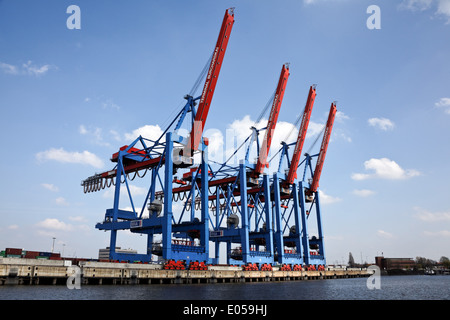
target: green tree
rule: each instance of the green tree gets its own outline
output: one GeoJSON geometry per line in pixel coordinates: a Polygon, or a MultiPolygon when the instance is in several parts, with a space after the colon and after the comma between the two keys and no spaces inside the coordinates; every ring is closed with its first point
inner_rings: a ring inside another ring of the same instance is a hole
{"type": "Polygon", "coordinates": [[[439,261],[443,266],[444,268],[449,269],[450,267],[450,259],[448,257],[442,256],[439,261]]]}
{"type": "Polygon", "coordinates": [[[355,261],[351,252],[349,253],[348,266],[351,267],[355,267],[356,263],[355,265],[355,261]]]}

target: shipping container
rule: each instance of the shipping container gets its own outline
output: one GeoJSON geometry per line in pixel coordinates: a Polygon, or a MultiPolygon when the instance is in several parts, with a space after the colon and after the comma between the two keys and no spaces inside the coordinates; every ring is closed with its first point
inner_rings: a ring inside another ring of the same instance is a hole
{"type": "Polygon", "coordinates": [[[5,252],[7,256],[8,255],[20,255],[18,256],[22,255],[22,249],[16,248],[6,248],[5,252]]]}
{"type": "Polygon", "coordinates": [[[53,254],[50,252],[39,252],[39,256],[44,257],[49,257],[53,254]]]}
{"type": "Polygon", "coordinates": [[[25,255],[23,256],[26,258],[31,259],[35,259],[38,255],[39,257],[39,252],[35,251],[26,251],[25,255]]]}

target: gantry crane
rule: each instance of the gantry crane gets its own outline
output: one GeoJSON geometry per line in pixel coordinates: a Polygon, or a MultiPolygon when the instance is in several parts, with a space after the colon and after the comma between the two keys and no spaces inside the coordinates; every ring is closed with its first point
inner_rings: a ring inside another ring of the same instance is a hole
{"type": "Polygon", "coordinates": [[[300,203],[302,210],[302,240],[305,259],[305,263],[310,264],[325,264],[325,258],[324,241],[322,224],[320,200],[320,195],[318,189],[322,170],[330,139],[335,117],[337,110],[335,102],[332,102],[330,108],[319,153],[314,155],[306,154],[303,180],[299,186],[300,203]],[[316,215],[317,236],[309,236],[307,219],[311,216],[314,210],[316,215]],[[317,160],[314,172],[312,170],[312,158],[317,156],[317,160]],[[308,170],[311,177],[307,183],[308,170]],[[308,202],[310,205],[308,210],[306,207],[308,202]]]}
{"type": "Polygon", "coordinates": [[[209,254],[209,236],[208,191],[207,183],[208,175],[207,138],[202,139],[203,130],[211,103],[234,21],[234,12],[231,8],[226,10],[217,41],[212,56],[201,96],[194,98],[190,95],[185,96],[186,104],[157,140],[153,141],[140,136],[129,145],[123,147],[113,155],[111,160],[118,163],[113,170],[89,177],[82,182],[85,192],[98,191],[113,184],[115,188],[113,208],[106,211],[104,221],[95,225],[98,229],[111,231],[110,242],[110,260],[149,261],[153,253],[165,259],[190,259],[207,261],[209,254]],[[124,230],[147,235],[147,252],[143,254],[128,254],[116,252],[117,231],[124,230]],[[144,176],[148,170],[151,171],[151,183],[140,213],[136,210],[130,186],[130,175],[144,176]],[[199,149],[202,155],[201,163],[192,173],[192,184],[183,191],[173,192],[173,175],[178,169],[193,166],[192,153],[199,149]],[[192,130],[187,139],[176,134],[189,112],[192,116],[192,130]],[[121,184],[125,184],[132,210],[119,209],[119,205],[121,184]],[[177,201],[181,193],[186,197],[184,206],[174,213],[172,201],[177,201]],[[200,216],[196,216],[195,207],[201,205],[200,216]],[[195,108],[196,100],[200,100],[199,109],[195,108]],[[150,216],[144,215],[147,209],[150,216]],[[191,210],[190,215],[184,213],[191,210]],[[176,122],[175,129],[171,130],[176,122]]]}
{"type": "Polygon", "coordinates": [[[149,261],[154,254],[165,260],[200,261],[218,263],[220,256],[220,245],[226,243],[226,260],[228,264],[266,263],[315,264],[325,264],[318,186],[336,110],[335,103],[331,107],[320,151],[317,155],[305,154],[305,159],[300,161],[310,117],[316,95],[315,86],[310,88],[292,158],[288,154],[288,147],[294,144],[283,144],[281,158],[286,157],[288,164],[288,171],[269,174],[265,171],[269,164],[267,160],[289,76],[289,64],[283,65],[271,103],[271,109],[266,127],[259,129],[252,127],[252,134],[245,142],[249,142],[245,157],[236,167],[225,162],[215,167],[208,159],[208,140],[203,133],[234,21],[234,12],[232,8],[226,10],[215,47],[210,60],[190,93],[185,96],[187,102],[157,140],[151,140],[140,136],[114,153],[111,159],[116,165],[112,170],[91,176],[82,182],[85,192],[98,191],[107,187],[114,187],[113,208],[107,210],[103,221],[95,226],[100,230],[110,231],[110,259],[126,261],[149,261]],[[147,236],[147,252],[143,254],[129,254],[116,252],[117,233],[122,230],[147,236]],[[149,177],[150,184],[139,211],[131,183],[134,177],[149,177]],[[315,208],[319,230],[318,237],[308,237],[308,217],[315,208]],[[180,136],[178,132],[190,113],[191,129],[187,137],[180,136]],[[250,148],[256,143],[257,160],[253,162],[249,160],[250,148]],[[196,98],[194,94],[202,78],[206,77],[201,95],[196,98]],[[305,166],[302,180],[297,178],[297,172],[301,165],[305,166]],[[210,257],[209,246],[211,242],[215,244],[215,257],[210,257]],[[128,199],[132,209],[124,209],[122,200],[128,199]],[[194,164],[194,153],[201,153],[199,164],[194,164]],[[265,129],[263,141],[259,141],[258,134],[265,129]],[[318,157],[314,173],[311,160],[318,157]],[[180,178],[176,176],[177,172],[183,173],[180,178]],[[120,193],[125,187],[126,193],[120,193]]]}
{"type": "Polygon", "coordinates": [[[316,85],[312,85],[309,90],[308,97],[301,118],[300,126],[296,142],[289,144],[282,142],[281,153],[278,172],[274,177],[274,196],[275,204],[274,209],[277,213],[275,218],[276,224],[275,241],[277,249],[277,260],[283,263],[289,262],[293,264],[302,264],[304,257],[302,253],[301,222],[302,208],[299,203],[299,196],[298,192],[299,188],[297,181],[297,173],[309,123],[316,95],[316,85]],[[284,157],[287,161],[288,169],[285,175],[281,170],[284,157]],[[288,152],[289,147],[295,144],[294,151],[290,160],[288,152]],[[293,225],[290,221],[293,220],[293,225]]]}
{"type": "Polygon", "coordinates": [[[268,222],[272,220],[272,211],[270,200],[263,200],[270,198],[270,186],[268,176],[263,174],[264,169],[268,167],[267,159],[289,76],[289,64],[285,63],[282,67],[273,99],[271,109],[266,127],[259,130],[253,127],[252,135],[246,140],[250,140],[247,150],[245,160],[242,160],[238,167],[231,167],[223,165],[215,172],[209,183],[210,187],[216,186],[214,194],[210,196],[215,213],[215,222],[212,226],[212,235],[210,239],[216,244],[216,259],[219,251],[220,243],[227,243],[227,263],[232,264],[241,262],[245,264],[258,262],[270,263],[274,262],[272,223],[268,222]],[[254,141],[259,149],[256,164],[252,164],[248,158],[250,149],[254,141]],[[265,130],[264,140],[260,144],[257,137],[260,130],[265,130]],[[264,250],[260,250],[260,245],[264,245],[264,250]],[[233,249],[232,244],[237,245],[233,249]]]}

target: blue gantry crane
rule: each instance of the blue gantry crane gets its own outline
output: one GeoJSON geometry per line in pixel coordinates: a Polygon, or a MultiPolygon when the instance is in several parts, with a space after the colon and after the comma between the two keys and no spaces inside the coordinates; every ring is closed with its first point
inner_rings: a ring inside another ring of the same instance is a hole
{"type": "Polygon", "coordinates": [[[252,127],[250,135],[241,146],[246,145],[245,157],[236,165],[228,162],[219,163],[208,160],[208,140],[203,133],[234,21],[234,9],[230,8],[225,11],[217,42],[210,59],[196,83],[194,89],[205,79],[201,96],[195,97],[195,89],[185,96],[186,103],[158,139],[153,140],[140,136],[114,153],[111,160],[116,165],[112,170],[91,176],[81,182],[85,193],[98,191],[108,187],[114,187],[113,207],[106,210],[104,220],[96,225],[96,229],[110,231],[110,261],[151,261],[154,254],[164,261],[200,261],[206,263],[218,263],[221,258],[221,243],[226,246],[226,264],[242,264],[325,265],[325,257],[318,185],[337,107],[332,104],[320,151],[314,155],[306,154],[301,162],[303,147],[316,93],[315,86],[311,86],[296,142],[292,144],[282,143],[279,170],[270,175],[268,158],[290,72],[288,63],[283,64],[275,91],[269,100],[271,107],[266,127],[260,128],[252,127]],[[147,236],[147,249],[145,253],[131,254],[116,251],[117,233],[125,230],[147,236]],[[133,194],[132,179],[146,176],[150,184],[142,202],[139,206],[133,194]],[[319,233],[311,237],[308,233],[308,224],[314,210],[319,233]],[[192,128],[186,137],[180,135],[178,130],[186,123],[192,128]],[[256,161],[250,161],[250,149],[256,149],[256,161]],[[129,200],[131,209],[123,209],[123,200],[129,200]],[[295,144],[293,155],[289,158],[289,148],[295,144]],[[296,176],[304,165],[301,180],[296,176]],[[194,163],[194,156],[200,156],[198,163],[194,163]],[[287,169],[283,170],[282,164],[286,159],[287,169]],[[317,162],[313,171],[313,162],[317,156],[317,162]],[[210,252],[210,247],[214,249],[214,257],[210,252]]]}

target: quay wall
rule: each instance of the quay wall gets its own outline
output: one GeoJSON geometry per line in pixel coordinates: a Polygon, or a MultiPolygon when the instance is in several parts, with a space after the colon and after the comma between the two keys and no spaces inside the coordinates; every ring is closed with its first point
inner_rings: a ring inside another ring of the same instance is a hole
{"type": "Polygon", "coordinates": [[[335,268],[327,268],[321,271],[282,271],[275,267],[270,271],[245,271],[239,266],[208,266],[208,270],[164,270],[161,264],[116,263],[87,261],[81,263],[77,266],[72,266],[69,261],[14,258],[0,258],[0,285],[17,284],[66,284],[69,278],[78,275],[81,284],[167,284],[245,282],[272,281],[285,281],[369,277],[373,273],[365,269],[335,268]]]}

